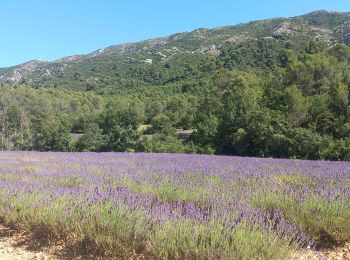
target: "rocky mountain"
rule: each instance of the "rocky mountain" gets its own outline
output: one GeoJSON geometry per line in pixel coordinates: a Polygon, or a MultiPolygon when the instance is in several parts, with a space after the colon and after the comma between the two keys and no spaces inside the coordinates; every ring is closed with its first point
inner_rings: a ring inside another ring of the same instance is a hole
{"type": "Polygon", "coordinates": [[[292,48],[302,51],[306,49],[311,40],[319,40],[331,45],[338,43],[350,44],[350,13],[340,13],[321,10],[301,16],[289,18],[280,18],[257,21],[231,26],[227,26],[210,29],[202,28],[189,32],[175,34],[167,37],[147,40],[140,42],[117,45],[98,50],[90,54],[66,57],[52,62],[34,60],[17,66],[0,69],[0,83],[15,84],[28,84],[37,87],[62,87],[83,90],[94,90],[107,87],[111,89],[129,89],[135,87],[151,85],[161,85],[193,76],[206,67],[211,58],[219,56],[226,45],[235,46],[244,49],[244,45],[253,43],[259,40],[287,44],[292,48]]]}

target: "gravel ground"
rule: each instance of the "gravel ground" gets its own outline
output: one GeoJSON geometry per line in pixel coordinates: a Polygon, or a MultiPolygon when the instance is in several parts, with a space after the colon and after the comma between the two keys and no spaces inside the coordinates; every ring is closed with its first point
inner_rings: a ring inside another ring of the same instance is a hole
{"type": "Polygon", "coordinates": [[[308,249],[303,251],[296,254],[294,260],[350,260],[350,243],[348,243],[344,245],[339,247],[317,251],[312,250],[308,249]]]}
{"type": "Polygon", "coordinates": [[[49,248],[42,248],[39,250],[34,249],[35,245],[32,245],[25,234],[25,233],[12,230],[0,224],[0,260],[52,260],[59,259],[49,255],[49,248]]]}

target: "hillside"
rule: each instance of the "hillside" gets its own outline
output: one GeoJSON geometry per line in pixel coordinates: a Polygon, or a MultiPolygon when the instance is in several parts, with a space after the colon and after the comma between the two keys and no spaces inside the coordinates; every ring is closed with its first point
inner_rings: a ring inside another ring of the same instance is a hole
{"type": "Polygon", "coordinates": [[[0,148],[4,150],[75,151],[119,151],[200,153],[268,157],[335,160],[350,160],[350,14],[324,11],[317,11],[309,14],[292,18],[280,18],[212,29],[198,29],[194,31],[136,43],[112,46],[87,55],[67,57],[54,62],[32,61],[14,67],[0,69],[0,135],[0,148]]]}
{"type": "MultiPolygon", "coordinates": [[[[90,54],[67,57],[51,62],[35,60],[13,67],[0,69],[0,82],[11,84],[29,84],[38,87],[62,87],[77,90],[93,90],[101,92],[116,92],[123,90],[155,85],[159,86],[180,81],[186,79],[201,77],[209,71],[218,68],[217,60],[227,47],[233,48],[240,52],[245,52],[248,45],[256,45],[258,41],[263,41],[268,45],[277,45],[281,48],[289,48],[302,53],[306,51],[310,40],[318,40],[323,41],[330,45],[341,43],[350,44],[350,13],[340,13],[324,11],[316,11],[305,15],[291,18],[281,18],[258,21],[231,26],[220,27],[213,29],[202,28],[189,32],[175,34],[167,37],[147,40],[141,42],[118,45],[98,50],[90,54]]],[[[246,67],[248,64],[236,64],[237,67],[246,67]]],[[[262,64],[263,68],[272,64],[262,64]]]]}

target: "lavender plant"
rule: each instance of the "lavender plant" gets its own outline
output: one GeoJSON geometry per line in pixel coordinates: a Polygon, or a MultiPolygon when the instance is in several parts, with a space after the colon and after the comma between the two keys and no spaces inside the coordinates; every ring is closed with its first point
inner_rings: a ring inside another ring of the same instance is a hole
{"type": "Polygon", "coordinates": [[[0,154],[0,216],[3,222],[29,231],[34,235],[54,241],[65,238],[79,255],[87,253],[111,258],[115,257],[124,258],[139,254],[155,259],[288,259],[295,249],[306,246],[318,246],[324,243],[340,243],[350,240],[350,162],[330,162],[195,155],[167,154],[100,153],[60,153],[6,152],[0,154]]]}

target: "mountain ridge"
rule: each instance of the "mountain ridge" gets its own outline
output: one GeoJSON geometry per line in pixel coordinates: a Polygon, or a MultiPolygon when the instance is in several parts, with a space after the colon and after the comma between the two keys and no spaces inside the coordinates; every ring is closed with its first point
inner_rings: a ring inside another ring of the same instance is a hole
{"type": "Polygon", "coordinates": [[[244,23],[240,23],[232,25],[225,25],[212,28],[207,28],[203,27],[201,28],[197,28],[191,31],[185,31],[178,33],[171,34],[167,36],[154,38],[149,38],[144,40],[132,42],[128,42],[119,44],[115,44],[102,48],[96,50],[90,53],[86,54],[80,54],[65,56],[55,60],[49,61],[38,59],[30,60],[26,62],[19,64],[11,66],[5,67],[0,67],[0,69],[6,69],[15,67],[29,63],[35,61],[39,61],[49,63],[55,63],[68,60],[67,59],[78,57],[90,57],[97,53],[101,53],[107,49],[112,49],[141,43],[146,42],[157,41],[163,41],[170,38],[180,34],[185,34],[194,33],[197,31],[205,30],[209,31],[235,27],[247,25],[247,24],[259,22],[274,21],[274,20],[300,18],[311,15],[335,14],[341,15],[345,15],[350,16],[350,12],[340,12],[328,10],[317,10],[301,15],[297,16],[285,17],[277,17],[265,19],[255,20],[244,23]]]}
{"type": "MultiPolygon", "coordinates": [[[[125,80],[120,74],[133,69],[131,65],[142,67],[142,71],[150,69],[144,65],[153,67],[168,63],[178,63],[188,59],[188,64],[213,56],[220,55],[222,46],[227,43],[235,45],[260,39],[270,39],[274,41],[298,41],[305,46],[307,41],[314,40],[320,40],[332,45],[339,43],[350,44],[350,13],[322,10],[318,10],[300,16],[252,21],[247,23],[217,27],[212,29],[200,28],[187,32],[178,33],[163,37],[148,39],[138,42],[119,44],[100,49],[88,54],[68,56],[52,61],[45,61],[35,60],[14,66],[0,69],[0,83],[17,84],[28,84],[40,86],[68,86],[67,82],[71,83],[70,88],[84,89],[86,85],[93,84],[102,85],[104,81],[113,88],[124,88],[123,84],[113,83],[118,79],[125,80]]],[[[143,82],[135,83],[130,82],[126,85],[138,84],[145,85],[143,82]]],[[[133,81],[128,74],[127,81],[133,81]]]]}

